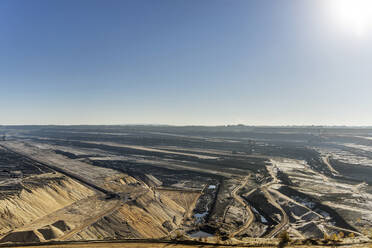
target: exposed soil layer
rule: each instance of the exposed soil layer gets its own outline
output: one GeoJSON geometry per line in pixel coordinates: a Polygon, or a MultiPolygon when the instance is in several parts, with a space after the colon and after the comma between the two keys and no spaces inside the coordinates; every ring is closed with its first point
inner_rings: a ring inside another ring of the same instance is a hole
{"type": "Polygon", "coordinates": [[[364,237],[363,232],[372,226],[372,188],[369,176],[372,172],[372,129],[351,129],[310,127],[302,128],[249,127],[241,126],[210,127],[114,126],[74,126],[20,127],[0,127],[1,133],[7,133],[7,140],[0,142],[6,149],[0,148],[0,242],[91,240],[140,238],[149,239],[194,239],[189,234],[202,231],[226,241],[244,240],[250,237],[278,237],[282,231],[287,231],[291,239],[306,239],[317,238],[342,232],[358,238],[364,237]]]}

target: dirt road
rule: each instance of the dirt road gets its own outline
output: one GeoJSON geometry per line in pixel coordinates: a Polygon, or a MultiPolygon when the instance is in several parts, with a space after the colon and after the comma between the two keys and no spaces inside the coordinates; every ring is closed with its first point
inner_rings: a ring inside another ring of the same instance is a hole
{"type": "Polygon", "coordinates": [[[270,159],[272,166],[267,166],[267,169],[269,173],[272,178],[272,181],[271,181],[260,187],[260,188],[270,203],[274,206],[279,209],[283,217],[281,221],[267,236],[269,238],[273,238],[281,232],[283,228],[287,225],[289,221],[286,213],[278,203],[277,203],[268,190],[270,190],[271,186],[279,183],[279,181],[275,173],[274,172],[275,167],[276,169],[276,165],[274,160],[270,159]]]}
{"type": "MultiPolygon", "coordinates": [[[[232,195],[236,201],[237,201],[244,206],[244,207],[249,214],[250,217],[244,225],[236,231],[230,234],[230,237],[233,237],[249,227],[253,221],[254,219],[254,215],[249,205],[245,202],[243,198],[240,197],[237,193],[237,192],[245,186],[248,182],[250,175],[248,175],[244,180],[242,184],[237,187],[232,191],[232,195]]],[[[249,192],[252,193],[253,191],[249,192]]]]}
{"type": "Polygon", "coordinates": [[[323,162],[325,163],[330,171],[335,174],[339,174],[338,171],[335,170],[330,163],[329,158],[329,156],[324,156],[326,157],[322,157],[323,162]]]}
{"type": "Polygon", "coordinates": [[[288,224],[288,217],[284,210],[282,209],[280,205],[276,202],[268,191],[266,187],[264,187],[260,189],[262,190],[262,191],[270,203],[274,206],[280,210],[283,218],[279,224],[266,236],[269,238],[273,238],[281,232],[284,227],[288,224]]]}

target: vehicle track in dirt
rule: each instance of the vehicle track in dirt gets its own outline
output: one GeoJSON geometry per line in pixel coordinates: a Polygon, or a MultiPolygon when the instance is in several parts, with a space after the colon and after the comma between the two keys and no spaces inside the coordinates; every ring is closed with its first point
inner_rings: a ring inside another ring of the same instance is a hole
{"type": "MultiPolygon", "coordinates": [[[[250,175],[249,175],[245,177],[243,183],[234,189],[231,194],[235,200],[242,204],[249,214],[250,217],[249,218],[245,224],[236,231],[230,234],[230,237],[233,237],[240,233],[246,229],[250,226],[254,219],[254,215],[249,205],[249,204],[246,203],[243,198],[241,198],[237,192],[241,189],[247,184],[250,177],[250,175]]],[[[255,191],[256,190],[253,190],[249,192],[248,195],[255,191]]]]}
{"type": "Polygon", "coordinates": [[[270,203],[274,206],[279,209],[283,217],[281,221],[267,236],[269,238],[274,238],[288,223],[289,222],[288,217],[284,210],[281,207],[275,200],[269,192],[267,188],[265,187],[261,188],[262,191],[270,203]]]}
{"type": "Polygon", "coordinates": [[[275,227],[270,233],[266,235],[269,238],[273,238],[281,232],[284,227],[288,225],[289,221],[289,219],[286,213],[279,204],[278,204],[270,193],[269,190],[271,190],[271,186],[272,186],[279,183],[279,180],[272,169],[276,167],[274,160],[270,159],[271,165],[272,163],[273,168],[266,167],[269,173],[273,180],[260,187],[261,190],[264,194],[269,202],[274,206],[279,209],[282,215],[282,219],[280,223],[277,225],[275,227]]]}

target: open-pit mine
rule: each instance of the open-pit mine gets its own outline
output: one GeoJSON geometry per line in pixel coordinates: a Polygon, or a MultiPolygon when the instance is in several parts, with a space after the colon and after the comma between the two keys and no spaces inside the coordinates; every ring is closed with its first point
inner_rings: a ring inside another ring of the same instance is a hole
{"type": "Polygon", "coordinates": [[[273,246],[280,245],[285,236],[287,245],[357,245],[369,244],[372,231],[372,129],[365,128],[297,127],[259,127],[237,126],[205,127],[137,126],[0,126],[0,247],[44,244],[57,247],[62,244],[74,247],[119,247],[186,247],[202,245],[206,247],[225,246],[273,246]]]}

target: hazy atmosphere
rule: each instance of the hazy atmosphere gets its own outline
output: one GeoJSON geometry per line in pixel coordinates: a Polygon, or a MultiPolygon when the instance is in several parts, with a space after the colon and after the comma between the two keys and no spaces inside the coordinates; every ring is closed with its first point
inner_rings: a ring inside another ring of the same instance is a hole
{"type": "Polygon", "coordinates": [[[371,125],[372,92],[372,33],[371,2],[360,0],[351,5],[349,1],[316,0],[306,1],[285,0],[277,1],[260,0],[254,1],[187,1],[175,0],[103,1],[88,0],[72,1],[37,1],[1,0],[0,5],[0,124],[168,124],[187,125],[191,124],[214,125],[240,123],[250,125],[371,125]]]}

